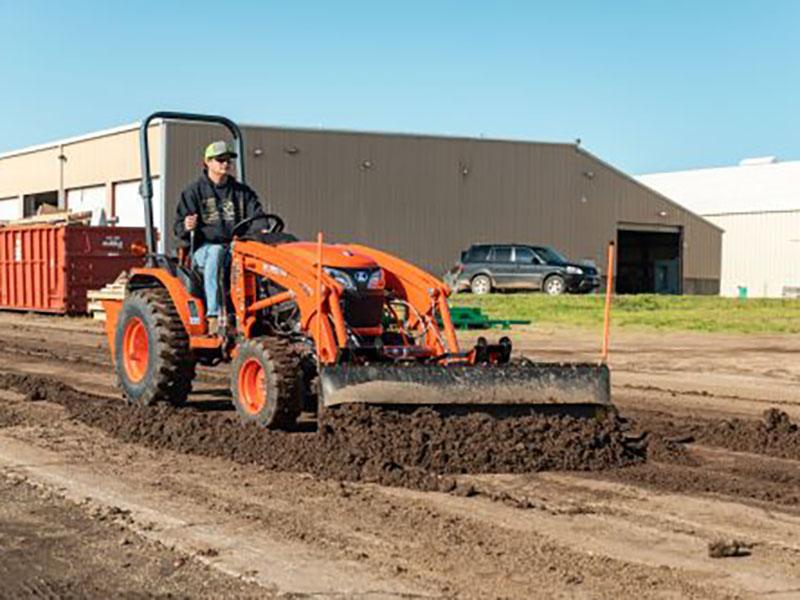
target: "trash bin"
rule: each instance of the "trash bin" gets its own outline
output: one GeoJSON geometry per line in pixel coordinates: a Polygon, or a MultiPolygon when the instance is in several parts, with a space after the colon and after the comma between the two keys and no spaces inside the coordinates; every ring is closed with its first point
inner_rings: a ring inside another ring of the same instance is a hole
{"type": "Polygon", "coordinates": [[[114,281],[121,272],[143,264],[143,258],[134,254],[132,248],[134,244],[145,245],[145,233],[143,228],[121,227],[99,227],[70,224],[43,224],[35,225],[0,227],[0,308],[66,314],[85,314],[87,310],[87,291],[100,288],[114,281]]]}
{"type": "Polygon", "coordinates": [[[743,299],[747,298],[748,294],[748,288],[745,286],[737,286],[738,290],[738,298],[743,299]]]}

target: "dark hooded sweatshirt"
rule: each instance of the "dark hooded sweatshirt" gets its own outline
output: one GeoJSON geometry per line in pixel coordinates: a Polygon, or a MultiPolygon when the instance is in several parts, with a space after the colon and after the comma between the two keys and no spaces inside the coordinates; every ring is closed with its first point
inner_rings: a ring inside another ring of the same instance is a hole
{"type": "Polygon", "coordinates": [[[219,186],[209,179],[206,171],[182,192],[178,205],[174,230],[176,236],[187,245],[190,236],[184,225],[185,217],[192,214],[198,215],[198,221],[195,231],[195,249],[206,243],[224,244],[232,241],[233,229],[238,222],[246,218],[265,215],[256,193],[248,186],[237,181],[231,176],[226,177],[224,184],[219,186]]]}

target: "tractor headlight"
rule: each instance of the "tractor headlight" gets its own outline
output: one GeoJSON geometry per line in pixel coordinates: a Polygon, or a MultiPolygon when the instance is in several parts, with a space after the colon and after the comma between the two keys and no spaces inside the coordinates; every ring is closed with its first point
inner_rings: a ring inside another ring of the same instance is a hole
{"type": "Polygon", "coordinates": [[[385,280],[384,273],[383,269],[379,268],[371,274],[367,285],[368,289],[381,289],[385,287],[385,280]]]}
{"type": "Polygon", "coordinates": [[[356,288],[353,280],[350,275],[345,272],[335,268],[323,267],[324,271],[336,281],[342,285],[345,289],[350,290],[355,290],[356,288]]]}
{"type": "Polygon", "coordinates": [[[567,274],[576,275],[582,275],[583,273],[583,269],[573,266],[567,266],[566,268],[566,272],[567,274]]]}

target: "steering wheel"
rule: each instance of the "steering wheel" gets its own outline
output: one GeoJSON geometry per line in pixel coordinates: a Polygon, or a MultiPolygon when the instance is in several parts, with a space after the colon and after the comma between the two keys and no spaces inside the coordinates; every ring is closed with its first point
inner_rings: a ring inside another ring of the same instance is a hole
{"type": "Polygon", "coordinates": [[[240,235],[240,230],[244,227],[256,221],[263,220],[267,222],[267,225],[262,229],[266,233],[279,233],[284,230],[285,224],[282,218],[275,214],[270,213],[265,215],[255,215],[242,220],[235,225],[233,229],[233,236],[236,237],[240,235]]]}

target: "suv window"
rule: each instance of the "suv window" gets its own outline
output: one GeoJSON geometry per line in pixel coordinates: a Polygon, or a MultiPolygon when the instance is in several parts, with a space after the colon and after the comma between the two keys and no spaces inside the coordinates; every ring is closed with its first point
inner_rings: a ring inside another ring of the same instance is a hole
{"type": "Polygon", "coordinates": [[[552,265],[562,265],[567,262],[565,257],[564,257],[552,248],[548,247],[536,247],[535,250],[538,256],[542,259],[544,263],[552,265]]]}
{"type": "Polygon", "coordinates": [[[503,263],[507,263],[511,262],[511,254],[512,250],[511,247],[504,247],[494,247],[490,259],[491,262],[503,263]]]}
{"type": "Polygon", "coordinates": [[[529,248],[523,247],[515,247],[515,262],[519,263],[528,264],[535,262],[533,250],[529,248]]]}
{"type": "Polygon", "coordinates": [[[465,254],[463,262],[487,262],[491,247],[489,246],[472,246],[465,254]]]}

